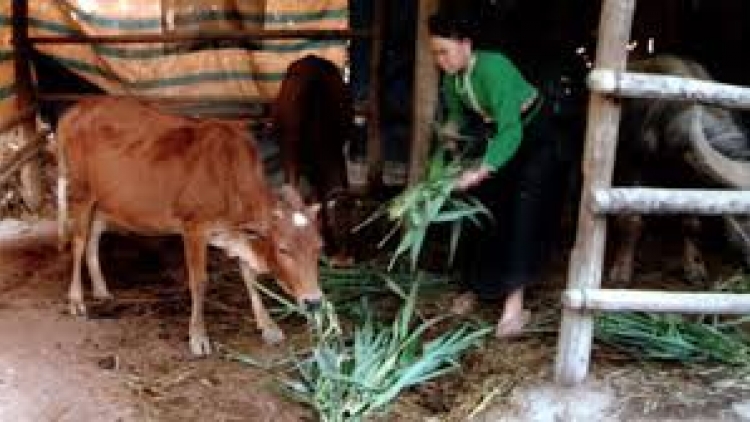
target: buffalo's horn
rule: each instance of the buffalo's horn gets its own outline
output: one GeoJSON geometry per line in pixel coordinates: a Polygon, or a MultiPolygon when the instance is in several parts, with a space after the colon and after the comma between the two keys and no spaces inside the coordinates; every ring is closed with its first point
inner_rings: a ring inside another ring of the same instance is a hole
{"type": "Polygon", "coordinates": [[[730,187],[741,189],[750,189],[750,162],[735,160],[727,157],[716,150],[712,147],[706,137],[703,127],[703,121],[702,110],[698,107],[693,107],[694,117],[690,119],[690,146],[694,150],[697,163],[700,167],[700,171],[707,172],[712,179],[720,182],[730,187]]]}

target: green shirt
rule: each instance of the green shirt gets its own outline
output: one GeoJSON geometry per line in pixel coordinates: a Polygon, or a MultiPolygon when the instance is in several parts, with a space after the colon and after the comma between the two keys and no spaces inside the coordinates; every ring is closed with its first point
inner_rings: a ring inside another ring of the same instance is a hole
{"type": "Polygon", "coordinates": [[[474,52],[467,70],[453,75],[445,75],[442,86],[445,94],[447,110],[447,121],[457,125],[460,131],[465,123],[465,113],[467,109],[476,111],[487,120],[496,123],[496,131],[493,137],[489,140],[482,160],[484,165],[496,170],[509,161],[518,149],[523,136],[523,125],[521,114],[522,105],[536,95],[536,88],[528,82],[510,60],[500,53],[479,50],[474,52]]]}

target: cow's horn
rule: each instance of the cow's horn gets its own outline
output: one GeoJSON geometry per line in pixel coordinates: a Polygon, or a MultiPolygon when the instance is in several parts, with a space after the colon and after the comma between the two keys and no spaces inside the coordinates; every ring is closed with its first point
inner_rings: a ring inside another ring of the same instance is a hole
{"type": "Polygon", "coordinates": [[[728,186],[739,189],[750,189],[750,162],[735,160],[727,157],[713,148],[707,139],[703,127],[703,120],[702,111],[697,107],[693,107],[695,115],[690,121],[690,144],[695,153],[695,157],[700,171],[707,172],[712,179],[720,182],[728,186]]]}

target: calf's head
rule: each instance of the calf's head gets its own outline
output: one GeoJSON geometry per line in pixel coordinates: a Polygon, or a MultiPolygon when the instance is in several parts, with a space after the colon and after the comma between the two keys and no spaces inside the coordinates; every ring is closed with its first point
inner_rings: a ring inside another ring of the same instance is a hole
{"type": "Polygon", "coordinates": [[[284,291],[294,297],[300,305],[308,309],[317,307],[323,298],[319,283],[318,263],[321,255],[322,241],[319,231],[315,224],[316,216],[319,210],[319,205],[306,206],[297,191],[289,186],[283,186],[273,207],[271,225],[265,245],[264,255],[268,271],[273,274],[284,291]]]}

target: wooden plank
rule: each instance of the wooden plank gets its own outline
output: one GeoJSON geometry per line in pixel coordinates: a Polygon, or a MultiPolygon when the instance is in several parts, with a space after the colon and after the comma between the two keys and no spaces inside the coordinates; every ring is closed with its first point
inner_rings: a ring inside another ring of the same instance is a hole
{"type": "Polygon", "coordinates": [[[750,109],[750,88],[716,82],[673,76],[631,72],[624,72],[607,69],[595,69],[588,75],[587,82],[589,89],[598,92],[623,97],[662,99],[689,101],[732,108],[745,109],[750,109]]]}
{"type": "Polygon", "coordinates": [[[410,163],[408,180],[411,185],[422,179],[428,157],[433,126],[438,100],[439,73],[433,58],[429,43],[429,34],[427,26],[427,18],[438,9],[438,0],[419,0],[417,23],[417,33],[415,51],[415,61],[414,84],[412,99],[412,130],[410,156],[410,163]]]}
{"type": "Polygon", "coordinates": [[[624,188],[595,189],[593,194],[592,209],[595,214],[635,213],[640,214],[685,214],[708,215],[750,215],[750,192],[737,190],[664,189],[659,188],[624,188]]]}
{"type": "Polygon", "coordinates": [[[247,29],[232,31],[213,31],[200,33],[172,31],[168,33],[107,35],[91,36],[82,34],[73,36],[39,36],[29,37],[30,44],[91,44],[114,43],[120,44],[133,43],[160,43],[179,42],[235,40],[246,41],[250,39],[340,39],[369,38],[373,35],[368,31],[358,30],[284,30],[262,29],[247,29]]]}
{"type": "MultiPolygon", "coordinates": [[[[620,107],[613,99],[593,92],[590,97],[583,167],[583,184],[582,205],[579,212],[577,239],[569,262],[568,284],[569,288],[595,288],[600,287],[606,237],[606,219],[593,213],[591,205],[593,189],[611,187],[620,114],[620,107]]],[[[593,319],[590,313],[564,308],[555,367],[555,381],[564,385],[576,385],[584,380],[588,371],[593,333],[593,319]]],[[[627,52],[626,47],[629,40],[636,0],[603,0],[597,44],[596,68],[625,69],[627,52]]]]}
{"type": "Polygon", "coordinates": [[[703,293],[643,291],[616,289],[583,288],[564,291],[562,301],[564,307],[580,311],[598,311],[621,312],[635,311],[665,313],[716,314],[750,314],[750,294],[703,293]]]}

